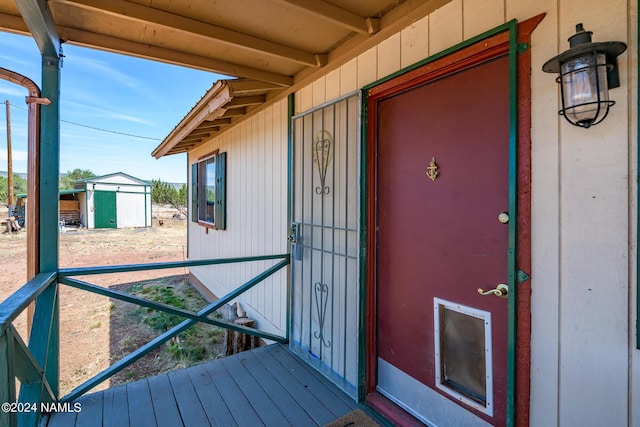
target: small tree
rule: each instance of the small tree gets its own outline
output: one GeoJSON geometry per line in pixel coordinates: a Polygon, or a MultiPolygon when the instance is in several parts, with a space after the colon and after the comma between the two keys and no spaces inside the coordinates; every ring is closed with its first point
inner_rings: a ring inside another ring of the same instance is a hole
{"type": "MultiPolygon", "coordinates": [[[[13,185],[14,195],[23,193],[27,193],[27,180],[19,176],[20,175],[13,174],[13,185]]],[[[0,201],[4,203],[8,203],[8,179],[5,177],[0,177],[0,201]]]]}
{"type": "Polygon", "coordinates": [[[77,168],[72,171],[67,171],[67,173],[60,177],[59,186],[59,190],[70,190],[74,188],[74,182],[79,180],[96,177],[96,176],[93,172],[89,170],[85,170],[77,168]]]}
{"type": "Polygon", "coordinates": [[[175,208],[182,214],[186,216],[187,214],[187,188],[185,184],[178,190],[172,185],[163,181],[153,179],[151,193],[153,203],[162,204],[168,204],[175,208]]]}

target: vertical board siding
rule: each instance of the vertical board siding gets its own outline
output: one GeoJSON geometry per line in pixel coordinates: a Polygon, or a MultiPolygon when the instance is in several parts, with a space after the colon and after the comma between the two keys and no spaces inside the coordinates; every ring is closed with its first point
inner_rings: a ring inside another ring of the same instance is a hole
{"type": "Polygon", "coordinates": [[[429,24],[430,28],[429,45],[429,51],[430,55],[434,54],[447,49],[463,41],[463,33],[462,0],[454,0],[442,8],[435,11],[430,15],[429,24]]]}
{"type": "MultiPolygon", "coordinates": [[[[189,153],[189,164],[215,150],[227,152],[227,229],[223,231],[205,228],[189,220],[189,259],[219,258],[282,253],[287,253],[287,228],[286,209],[287,165],[286,103],[285,99],[257,114],[215,139],[207,142],[189,153]]],[[[257,320],[257,327],[269,332],[284,333],[286,326],[286,271],[282,270],[256,287],[239,300],[241,307],[257,320]]],[[[270,261],[229,265],[191,268],[191,272],[217,296],[222,296],[250,279],[275,263],[270,261]]]]}
{"type": "MultiPolygon", "coordinates": [[[[532,243],[532,285],[531,306],[532,314],[531,357],[531,393],[530,416],[531,425],[557,426],[559,409],[559,358],[560,346],[548,343],[559,343],[560,283],[560,212],[559,187],[560,147],[558,143],[559,128],[564,119],[558,116],[558,91],[554,75],[538,72],[546,60],[558,54],[557,18],[555,7],[548,1],[537,6],[544,9],[547,15],[532,34],[532,78],[531,82],[532,98],[532,128],[531,132],[532,144],[531,156],[532,168],[532,243]]],[[[521,3],[509,2],[508,11],[524,17],[528,12],[524,6],[522,11],[514,9],[521,3]]]]}
{"type": "Polygon", "coordinates": [[[401,33],[397,33],[379,44],[377,54],[377,77],[380,78],[394,73],[400,69],[401,59],[401,33]]]}
{"type": "Polygon", "coordinates": [[[377,58],[377,47],[373,47],[362,54],[357,58],[357,83],[358,89],[376,80],[377,80],[377,66],[376,62],[377,58]]]}
{"type": "MultiPolygon", "coordinates": [[[[118,228],[133,227],[142,227],[149,224],[145,224],[145,209],[146,195],[142,193],[135,194],[131,193],[116,193],[116,202],[117,224],[118,228]]],[[[147,206],[147,210],[149,210],[151,206],[147,206]]]]}
{"type": "MultiPolygon", "coordinates": [[[[637,188],[632,178],[636,177],[637,111],[637,2],[620,0],[608,2],[571,0],[527,2],[516,0],[454,0],[358,56],[320,80],[296,92],[294,110],[298,114],[350,92],[514,18],[522,21],[544,12],[546,16],[532,35],[531,112],[532,210],[531,214],[532,256],[531,284],[532,288],[531,425],[628,425],[640,427],[640,350],[635,350],[635,280],[635,262],[637,207],[635,203],[637,188]],[[568,48],[567,38],[575,32],[575,24],[582,22],[594,35],[594,41],[624,40],[630,47],[620,58],[622,87],[610,92],[616,104],[604,122],[588,130],[574,128],[558,116],[559,100],[555,76],[541,72],[543,62],[568,48]]],[[[264,111],[261,120],[252,119],[190,153],[190,161],[215,148],[229,151],[229,231],[204,233],[203,229],[190,223],[192,257],[230,256],[259,250],[277,252],[286,250],[286,101],[264,111]],[[259,234],[253,215],[262,215],[272,229],[259,236],[272,242],[247,249],[245,243],[259,234]],[[259,161],[251,161],[253,153],[262,153],[271,163],[271,167],[262,167],[259,161]],[[262,140],[263,152],[251,141],[261,133],[273,135],[262,140]],[[252,190],[262,188],[265,193],[264,201],[252,190]],[[247,164],[256,169],[255,174],[246,170],[247,164]],[[271,188],[260,186],[266,179],[271,188]]],[[[286,285],[284,274],[273,279],[275,286],[264,293],[264,317],[284,330],[286,285]]],[[[310,311],[311,292],[293,296],[296,316],[308,316],[312,321],[293,326],[292,333],[310,337],[317,326],[310,311]]],[[[202,271],[201,275],[222,290],[242,282],[251,269],[229,269],[224,275],[202,271]]],[[[335,217],[346,215],[355,221],[358,204],[348,198],[335,204],[335,217]]],[[[357,310],[348,310],[344,313],[333,313],[333,333],[356,320],[357,310]]],[[[293,280],[311,281],[311,269],[295,270],[293,280]]],[[[352,267],[339,260],[327,274],[341,274],[352,267]]],[[[334,301],[337,306],[355,298],[350,287],[334,301]]],[[[335,233],[336,250],[350,246],[348,237],[335,233]]],[[[356,374],[357,366],[349,360],[339,369],[356,374]]],[[[311,179],[296,171],[295,182],[311,179]]],[[[336,163],[335,179],[342,179],[340,165],[336,163]]],[[[303,204],[312,204],[312,198],[304,198],[303,204]]],[[[294,217],[303,213],[296,207],[294,217]]],[[[357,116],[348,121],[357,124],[357,116]]]]}
{"type": "MultiPolygon", "coordinates": [[[[586,131],[566,123],[560,124],[560,221],[562,225],[560,240],[561,259],[560,330],[560,411],[558,419],[561,425],[628,425],[628,353],[622,350],[628,346],[629,320],[626,310],[616,309],[628,306],[628,217],[624,213],[611,222],[610,217],[617,212],[628,212],[628,182],[625,178],[628,159],[628,115],[623,111],[627,102],[628,90],[614,88],[609,94],[617,102],[604,122],[586,131]]],[[[594,32],[594,40],[625,40],[627,33],[627,2],[619,0],[604,3],[595,1],[564,0],[560,5],[558,16],[559,39],[564,40],[575,33],[575,23],[584,22],[586,29],[594,32]]],[[[627,52],[619,57],[621,81],[626,83],[627,52]]],[[[560,50],[567,49],[568,43],[560,42],[560,50]]]]}
{"type": "Polygon", "coordinates": [[[500,25],[506,22],[505,17],[505,0],[479,0],[471,1],[465,0],[463,3],[463,24],[464,22],[463,32],[464,40],[487,31],[500,25]]]}
{"type": "Polygon", "coordinates": [[[325,80],[326,84],[325,88],[326,100],[332,100],[338,98],[341,94],[341,87],[340,76],[341,70],[339,68],[327,74],[325,80]]]}
{"type": "Polygon", "coordinates": [[[429,33],[428,29],[429,23],[429,17],[427,16],[413,23],[401,31],[401,68],[407,67],[427,57],[429,53],[429,33]]]}
{"type": "Polygon", "coordinates": [[[352,92],[360,88],[357,83],[358,80],[357,75],[358,60],[359,59],[355,58],[340,67],[340,95],[342,96],[352,92]]]}
{"type": "MultiPolygon", "coordinates": [[[[632,267],[630,271],[630,285],[631,289],[630,296],[631,307],[630,314],[630,325],[636,325],[636,329],[632,328],[630,335],[631,357],[630,356],[631,369],[629,382],[631,386],[630,407],[630,421],[636,426],[640,425],[640,378],[640,325],[638,321],[640,317],[639,309],[640,299],[638,293],[640,284],[638,276],[638,240],[639,227],[638,220],[640,216],[638,202],[640,196],[638,180],[630,179],[630,248],[630,258],[632,267]]],[[[627,66],[629,75],[630,86],[629,99],[629,107],[631,124],[629,131],[630,178],[639,176],[639,164],[640,156],[638,142],[640,136],[638,118],[639,92],[640,88],[639,81],[640,77],[638,67],[640,59],[636,56],[630,55],[627,66]]],[[[639,47],[639,17],[639,2],[632,2],[629,14],[629,34],[636,35],[635,40],[632,36],[629,41],[629,52],[638,52],[639,47]]]]}

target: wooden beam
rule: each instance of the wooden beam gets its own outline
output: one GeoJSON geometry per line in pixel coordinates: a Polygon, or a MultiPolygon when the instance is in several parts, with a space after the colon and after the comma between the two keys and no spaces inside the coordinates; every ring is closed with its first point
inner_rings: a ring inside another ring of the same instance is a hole
{"type": "Polygon", "coordinates": [[[51,15],[50,10],[45,0],[15,0],[16,5],[39,48],[41,55],[57,59],[60,52],[60,39],[53,19],[51,15]]]}
{"type": "Polygon", "coordinates": [[[211,58],[151,45],[66,27],[59,27],[61,35],[68,43],[98,49],[135,56],[146,59],[150,59],[167,63],[189,67],[225,75],[250,78],[276,84],[282,87],[290,86],[293,81],[292,77],[259,69],[236,64],[211,58]]]}
{"type": "Polygon", "coordinates": [[[453,0],[405,0],[385,14],[380,21],[380,30],[372,35],[357,34],[340,44],[330,52],[327,65],[321,69],[306,68],[295,75],[294,85],[273,98],[274,102],[287,96],[330,72],[396,33],[412,23],[451,2],[453,0]]]}
{"type": "MultiPolygon", "coordinates": [[[[211,58],[173,50],[90,32],[69,27],[59,26],[60,35],[69,44],[107,51],[187,67],[229,76],[251,79],[267,86],[271,85],[281,89],[293,84],[293,77],[261,70],[211,58]]],[[[0,27],[24,35],[30,35],[29,29],[20,16],[0,13],[0,27]]]]}
{"type": "Polygon", "coordinates": [[[229,109],[225,111],[226,112],[219,117],[221,118],[231,118],[236,117],[243,116],[247,113],[246,108],[235,108],[233,109],[229,109]]]}
{"type": "Polygon", "coordinates": [[[266,100],[266,95],[255,95],[253,96],[239,97],[231,99],[225,106],[226,109],[230,109],[252,105],[256,105],[264,103],[266,100]]]}
{"type": "Polygon", "coordinates": [[[371,34],[376,32],[380,29],[378,21],[377,27],[373,23],[376,19],[371,20],[367,18],[363,17],[322,0],[274,0],[280,3],[312,15],[325,21],[338,25],[351,31],[363,34],[371,34]]]}
{"type": "Polygon", "coordinates": [[[270,56],[313,67],[318,66],[318,59],[315,54],[260,38],[168,12],[163,10],[124,0],[57,0],[57,2],[81,8],[94,10],[122,18],[129,19],[144,23],[149,23],[196,36],[201,38],[212,39],[230,46],[270,56]]]}
{"type": "Polygon", "coordinates": [[[261,81],[249,79],[238,79],[236,80],[230,80],[229,85],[231,89],[233,94],[236,96],[246,95],[258,93],[263,93],[267,91],[279,90],[282,89],[280,86],[261,81]]]}

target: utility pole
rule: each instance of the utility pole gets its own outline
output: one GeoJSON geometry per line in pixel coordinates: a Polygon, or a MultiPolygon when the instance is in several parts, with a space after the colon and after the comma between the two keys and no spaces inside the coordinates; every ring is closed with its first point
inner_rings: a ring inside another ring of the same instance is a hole
{"type": "Polygon", "coordinates": [[[12,154],[11,135],[10,112],[10,101],[6,99],[5,103],[6,107],[7,133],[7,150],[8,174],[7,178],[8,192],[8,205],[14,205],[13,173],[12,168],[12,154]]]}

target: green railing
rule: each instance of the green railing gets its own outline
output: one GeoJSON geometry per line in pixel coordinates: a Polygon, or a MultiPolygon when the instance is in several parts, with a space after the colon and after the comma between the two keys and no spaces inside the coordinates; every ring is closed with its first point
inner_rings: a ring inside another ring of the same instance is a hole
{"type": "Polygon", "coordinates": [[[216,310],[249,290],[289,264],[289,254],[247,257],[114,266],[74,268],[39,274],[0,304],[0,405],[0,426],[36,426],[49,405],[70,402],[109,378],[196,323],[200,322],[282,343],[286,342],[288,338],[208,317],[216,310]],[[58,397],[59,363],[59,315],[58,284],[62,284],[163,312],[184,317],[184,321],[123,358],[79,386],[63,397],[58,397]],[[272,260],[280,261],[221,298],[197,312],[188,311],[75,279],[74,276],[128,272],[272,260]],[[35,309],[28,347],[12,325],[17,317],[35,300],[35,309]]]}

